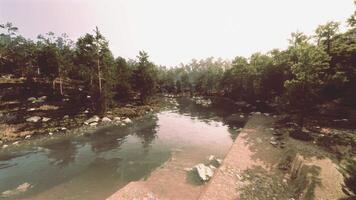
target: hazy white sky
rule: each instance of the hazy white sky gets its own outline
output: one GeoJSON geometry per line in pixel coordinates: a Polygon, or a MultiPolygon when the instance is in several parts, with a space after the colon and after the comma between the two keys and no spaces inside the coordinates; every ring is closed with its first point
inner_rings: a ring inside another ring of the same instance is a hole
{"type": "Polygon", "coordinates": [[[27,37],[34,38],[39,34],[43,34],[52,31],[57,34],[66,33],[74,40],[85,33],[90,32],[97,26],[110,42],[110,47],[115,56],[122,56],[126,58],[134,58],[140,49],[147,51],[155,63],[169,66],[176,65],[181,62],[187,62],[193,58],[201,59],[210,56],[226,58],[232,58],[238,55],[247,56],[258,51],[265,52],[274,48],[283,48],[287,46],[287,40],[292,32],[298,30],[311,35],[317,26],[331,20],[344,22],[352,13],[356,9],[352,0],[201,0],[0,0],[0,23],[11,22],[19,28],[21,34],[27,37]]]}

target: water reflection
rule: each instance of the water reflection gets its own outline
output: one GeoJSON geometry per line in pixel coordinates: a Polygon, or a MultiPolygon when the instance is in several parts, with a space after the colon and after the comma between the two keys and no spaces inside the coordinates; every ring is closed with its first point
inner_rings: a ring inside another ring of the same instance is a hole
{"type": "Polygon", "coordinates": [[[68,166],[71,163],[75,161],[75,157],[76,153],[77,153],[75,144],[70,140],[61,140],[54,143],[46,144],[42,146],[42,147],[47,149],[48,151],[47,156],[50,161],[50,163],[57,166],[61,168],[68,166]]]}
{"type": "Polygon", "coordinates": [[[103,129],[97,131],[88,137],[91,145],[91,150],[97,154],[103,152],[109,151],[114,149],[118,149],[119,150],[121,145],[125,142],[126,136],[130,133],[127,131],[125,131],[121,129],[115,130],[115,127],[111,127],[103,129]]]}
{"type": "Polygon", "coordinates": [[[135,128],[134,133],[138,138],[140,138],[142,145],[143,148],[145,152],[148,152],[151,144],[155,139],[157,136],[157,131],[158,127],[157,123],[158,119],[155,115],[150,115],[143,120],[145,121],[141,121],[141,123],[135,128]]]}

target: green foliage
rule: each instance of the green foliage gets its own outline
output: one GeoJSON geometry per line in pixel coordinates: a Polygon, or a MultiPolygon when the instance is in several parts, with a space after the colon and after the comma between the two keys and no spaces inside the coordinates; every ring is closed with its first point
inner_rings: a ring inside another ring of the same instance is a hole
{"type": "Polygon", "coordinates": [[[138,57],[137,55],[138,62],[136,68],[133,73],[133,83],[135,90],[139,92],[141,101],[143,103],[147,101],[155,92],[156,82],[156,72],[154,64],[148,60],[149,57],[147,53],[143,51],[140,51],[138,57]]]}

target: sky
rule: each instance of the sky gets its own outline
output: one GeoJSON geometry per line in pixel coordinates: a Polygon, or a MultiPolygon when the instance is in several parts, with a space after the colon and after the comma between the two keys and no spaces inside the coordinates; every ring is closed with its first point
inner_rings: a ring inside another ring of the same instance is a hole
{"type": "Polygon", "coordinates": [[[35,39],[38,34],[44,34],[51,31],[57,34],[67,33],[71,39],[75,40],[86,33],[91,33],[96,25],[108,40],[110,48],[115,56],[119,56],[127,58],[135,58],[140,50],[148,52],[152,61],[159,65],[174,66],[182,62],[186,63],[194,58],[199,59],[211,56],[231,59],[238,55],[247,57],[256,52],[267,52],[274,48],[286,48],[291,32],[299,31],[309,34],[313,34],[316,27],[329,21],[339,21],[343,23],[356,10],[353,0],[205,0],[0,0],[0,23],[11,22],[18,28],[20,33],[28,38],[35,39]]]}

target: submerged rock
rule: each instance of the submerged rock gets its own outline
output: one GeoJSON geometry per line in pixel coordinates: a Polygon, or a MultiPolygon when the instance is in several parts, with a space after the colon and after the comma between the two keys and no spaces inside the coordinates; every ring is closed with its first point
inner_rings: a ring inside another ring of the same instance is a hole
{"type": "Polygon", "coordinates": [[[27,122],[37,122],[42,119],[40,118],[42,117],[37,116],[33,116],[31,117],[26,119],[27,122]]]}
{"type": "Polygon", "coordinates": [[[17,194],[25,192],[32,187],[32,185],[28,183],[24,182],[26,183],[24,183],[20,185],[16,188],[12,190],[8,190],[1,193],[1,196],[4,197],[12,197],[10,196],[19,195],[17,194]]]}
{"type": "Polygon", "coordinates": [[[202,181],[207,181],[212,177],[214,173],[212,169],[210,167],[206,166],[203,164],[199,164],[195,166],[194,165],[193,170],[195,170],[196,171],[199,177],[202,181]]]}

